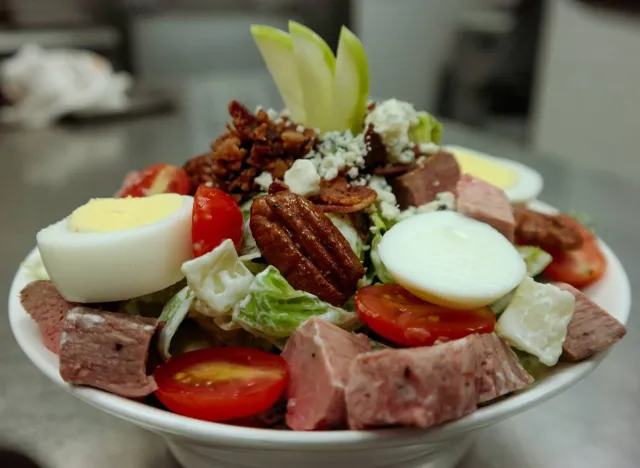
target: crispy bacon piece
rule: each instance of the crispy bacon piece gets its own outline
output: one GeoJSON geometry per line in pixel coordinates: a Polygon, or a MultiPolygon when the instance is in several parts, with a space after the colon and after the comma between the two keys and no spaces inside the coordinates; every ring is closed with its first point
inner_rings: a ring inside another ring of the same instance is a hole
{"type": "Polygon", "coordinates": [[[518,206],[513,209],[516,224],[515,231],[516,243],[523,245],[534,245],[551,252],[561,250],[571,250],[579,248],[582,244],[583,240],[580,234],[571,226],[563,221],[560,217],[542,213],[531,210],[525,207],[518,206]]]}
{"type": "Polygon", "coordinates": [[[230,102],[228,110],[233,123],[227,126],[227,130],[216,139],[211,146],[211,152],[196,157],[188,161],[184,167],[191,181],[194,194],[200,184],[206,184],[219,188],[240,199],[247,198],[260,191],[254,179],[263,172],[269,172],[274,179],[282,179],[295,160],[304,156],[312,149],[316,141],[315,131],[306,128],[301,131],[298,125],[284,118],[277,121],[271,120],[265,111],[261,110],[254,115],[244,106],[236,100],[230,102]]]}
{"type": "Polygon", "coordinates": [[[372,189],[367,187],[350,185],[345,177],[339,177],[329,181],[323,179],[320,183],[320,194],[313,199],[319,209],[324,212],[337,213],[353,213],[361,211],[375,202],[377,198],[377,193],[372,189]]]}
{"type": "Polygon", "coordinates": [[[364,269],[348,242],[331,221],[307,199],[291,192],[284,191],[256,198],[251,206],[250,229],[260,251],[270,264],[276,267],[294,288],[308,292],[333,305],[340,306],[355,292],[358,280],[364,275],[364,269]]]}

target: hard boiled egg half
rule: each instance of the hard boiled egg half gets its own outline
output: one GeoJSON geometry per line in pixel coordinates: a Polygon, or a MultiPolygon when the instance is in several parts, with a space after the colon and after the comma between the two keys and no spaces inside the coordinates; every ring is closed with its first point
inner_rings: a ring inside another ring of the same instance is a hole
{"type": "Polygon", "coordinates": [[[71,302],[91,303],[126,300],[161,290],[183,279],[181,268],[183,263],[192,258],[191,230],[193,198],[174,194],[160,194],[143,198],[115,198],[93,199],[77,209],[68,217],[40,231],[37,235],[37,243],[45,268],[54,284],[64,298],[71,302]]]}
{"type": "Polygon", "coordinates": [[[486,154],[460,146],[446,146],[445,149],[453,154],[459,165],[462,174],[467,173],[473,176],[502,189],[513,204],[521,204],[535,200],[542,190],[543,186],[543,180],[540,174],[534,170],[518,162],[486,154]]]}
{"type": "Polygon", "coordinates": [[[395,281],[418,297],[435,304],[458,309],[473,309],[491,304],[517,287],[526,276],[526,265],[515,247],[499,232],[489,225],[450,211],[436,211],[413,216],[393,226],[383,237],[379,245],[379,253],[382,261],[395,281]]]}

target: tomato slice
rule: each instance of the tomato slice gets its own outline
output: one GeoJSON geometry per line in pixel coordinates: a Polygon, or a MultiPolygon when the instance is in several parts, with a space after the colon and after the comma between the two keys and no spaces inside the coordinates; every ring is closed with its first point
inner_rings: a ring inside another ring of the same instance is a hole
{"type": "Polygon", "coordinates": [[[227,239],[231,239],[238,250],[241,246],[244,224],[242,213],[239,206],[233,198],[226,193],[218,189],[200,185],[195,194],[192,215],[192,239],[194,256],[198,257],[211,251],[227,239]]]}
{"type": "Polygon", "coordinates": [[[606,271],[607,263],[606,259],[598,244],[598,241],[594,234],[578,221],[566,215],[559,215],[563,221],[570,225],[578,231],[583,239],[583,244],[577,249],[559,252],[552,252],[553,260],[543,272],[550,280],[565,282],[577,288],[581,288],[585,287],[601,278],[606,271]]]}
{"type": "Polygon", "coordinates": [[[148,167],[137,173],[133,173],[127,176],[121,189],[117,196],[122,198],[127,197],[143,197],[163,193],[175,193],[183,195],[189,194],[190,190],[190,181],[188,176],[183,169],[169,164],[159,163],[148,167]]]}
{"type": "Polygon", "coordinates": [[[262,412],[270,408],[281,396],[287,384],[288,374],[285,360],[279,356],[255,349],[230,347],[201,349],[173,357],[155,370],[153,374],[158,386],[155,395],[169,409],[177,414],[208,421],[227,421],[248,417],[262,412]]]}
{"type": "Polygon", "coordinates": [[[407,346],[429,346],[438,341],[446,341],[458,339],[474,333],[489,333],[493,331],[496,319],[492,310],[488,307],[471,310],[457,310],[435,305],[418,298],[399,285],[386,284],[365,287],[358,290],[355,296],[355,305],[361,319],[377,334],[397,344],[407,346]]]}

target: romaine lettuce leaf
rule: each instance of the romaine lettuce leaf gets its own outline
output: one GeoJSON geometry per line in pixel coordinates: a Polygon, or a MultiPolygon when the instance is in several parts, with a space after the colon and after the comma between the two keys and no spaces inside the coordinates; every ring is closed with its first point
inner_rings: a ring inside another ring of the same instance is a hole
{"type": "Polygon", "coordinates": [[[246,330],[258,336],[263,336],[280,347],[287,339],[304,321],[313,316],[347,329],[351,329],[359,325],[357,314],[329,304],[306,292],[293,289],[275,267],[271,266],[256,276],[249,289],[249,294],[235,306],[233,313],[233,321],[241,326],[246,330]]]}
{"type": "Polygon", "coordinates": [[[380,243],[382,239],[382,235],[379,230],[375,235],[371,243],[371,248],[370,253],[372,266],[379,281],[386,284],[389,283],[393,284],[395,281],[383,263],[380,257],[378,249],[380,243]]]}
{"type": "Polygon", "coordinates": [[[542,273],[547,266],[551,263],[552,257],[549,253],[537,247],[531,246],[517,246],[518,251],[525,262],[528,276],[534,277],[542,273]]]}
{"type": "Polygon", "coordinates": [[[158,320],[161,324],[161,330],[159,334],[158,347],[160,353],[163,359],[167,360],[171,357],[170,352],[171,341],[181,324],[188,314],[195,296],[189,287],[187,285],[166,303],[158,320]]]}
{"type": "Polygon", "coordinates": [[[202,256],[184,263],[182,269],[189,286],[203,305],[200,312],[216,319],[216,323],[230,322],[232,309],[246,295],[253,280],[254,276],[239,259],[232,241],[227,239],[212,251],[202,256]]]}
{"type": "Polygon", "coordinates": [[[326,214],[332,222],[344,236],[351,246],[353,250],[361,261],[364,259],[364,244],[357,230],[351,221],[347,216],[333,213],[326,214]]]}

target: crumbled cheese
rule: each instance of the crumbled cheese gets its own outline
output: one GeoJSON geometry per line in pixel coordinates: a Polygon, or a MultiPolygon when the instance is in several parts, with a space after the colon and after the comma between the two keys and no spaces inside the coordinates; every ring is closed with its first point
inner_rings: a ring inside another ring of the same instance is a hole
{"type": "Polygon", "coordinates": [[[455,206],[455,195],[450,192],[441,192],[436,195],[436,198],[432,201],[417,207],[410,207],[404,210],[395,218],[398,222],[417,214],[427,213],[435,211],[454,210],[455,206]]]}
{"type": "Polygon", "coordinates": [[[263,172],[258,176],[254,179],[256,184],[258,184],[263,190],[267,191],[269,187],[272,183],[273,182],[273,178],[271,173],[264,171],[266,172],[263,172]]]}
{"type": "Polygon", "coordinates": [[[355,168],[355,171],[350,170],[347,175],[351,178],[356,178],[358,175],[357,170],[365,165],[366,148],[363,133],[355,136],[349,131],[344,132],[327,132],[320,139],[317,149],[312,151],[306,156],[316,167],[318,173],[323,179],[330,180],[334,179],[338,176],[340,172],[346,168],[355,168]]]}
{"type": "Polygon", "coordinates": [[[430,143],[420,143],[419,146],[420,153],[429,155],[432,154],[436,153],[441,150],[441,147],[433,142],[428,142],[430,143]]]}
{"type": "Polygon", "coordinates": [[[302,125],[297,125],[296,127],[296,131],[299,133],[303,133],[305,131],[305,127],[302,125]]]}
{"type": "Polygon", "coordinates": [[[418,125],[419,121],[418,114],[412,105],[409,103],[395,99],[390,99],[377,104],[375,109],[365,117],[365,125],[373,124],[375,130],[380,136],[388,151],[389,159],[389,163],[403,163],[405,164],[413,162],[415,158],[415,154],[412,150],[409,134],[410,129],[418,125]]]}
{"type": "Polygon", "coordinates": [[[300,159],[295,161],[289,170],[287,170],[284,176],[284,182],[290,189],[294,193],[305,196],[313,195],[318,193],[320,189],[320,177],[313,163],[310,160],[300,159]]]}
{"type": "Polygon", "coordinates": [[[400,210],[397,205],[397,200],[392,188],[388,183],[384,177],[378,176],[373,176],[370,180],[368,186],[377,192],[378,198],[377,200],[382,216],[387,219],[391,220],[396,218],[400,214],[400,210]]]}
{"type": "Polygon", "coordinates": [[[267,109],[266,110],[267,116],[273,121],[280,118],[280,113],[279,113],[275,110],[271,108],[267,109]]]}
{"type": "Polygon", "coordinates": [[[347,171],[347,176],[352,179],[354,179],[358,177],[359,173],[359,168],[354,166],[347,171]]]}

